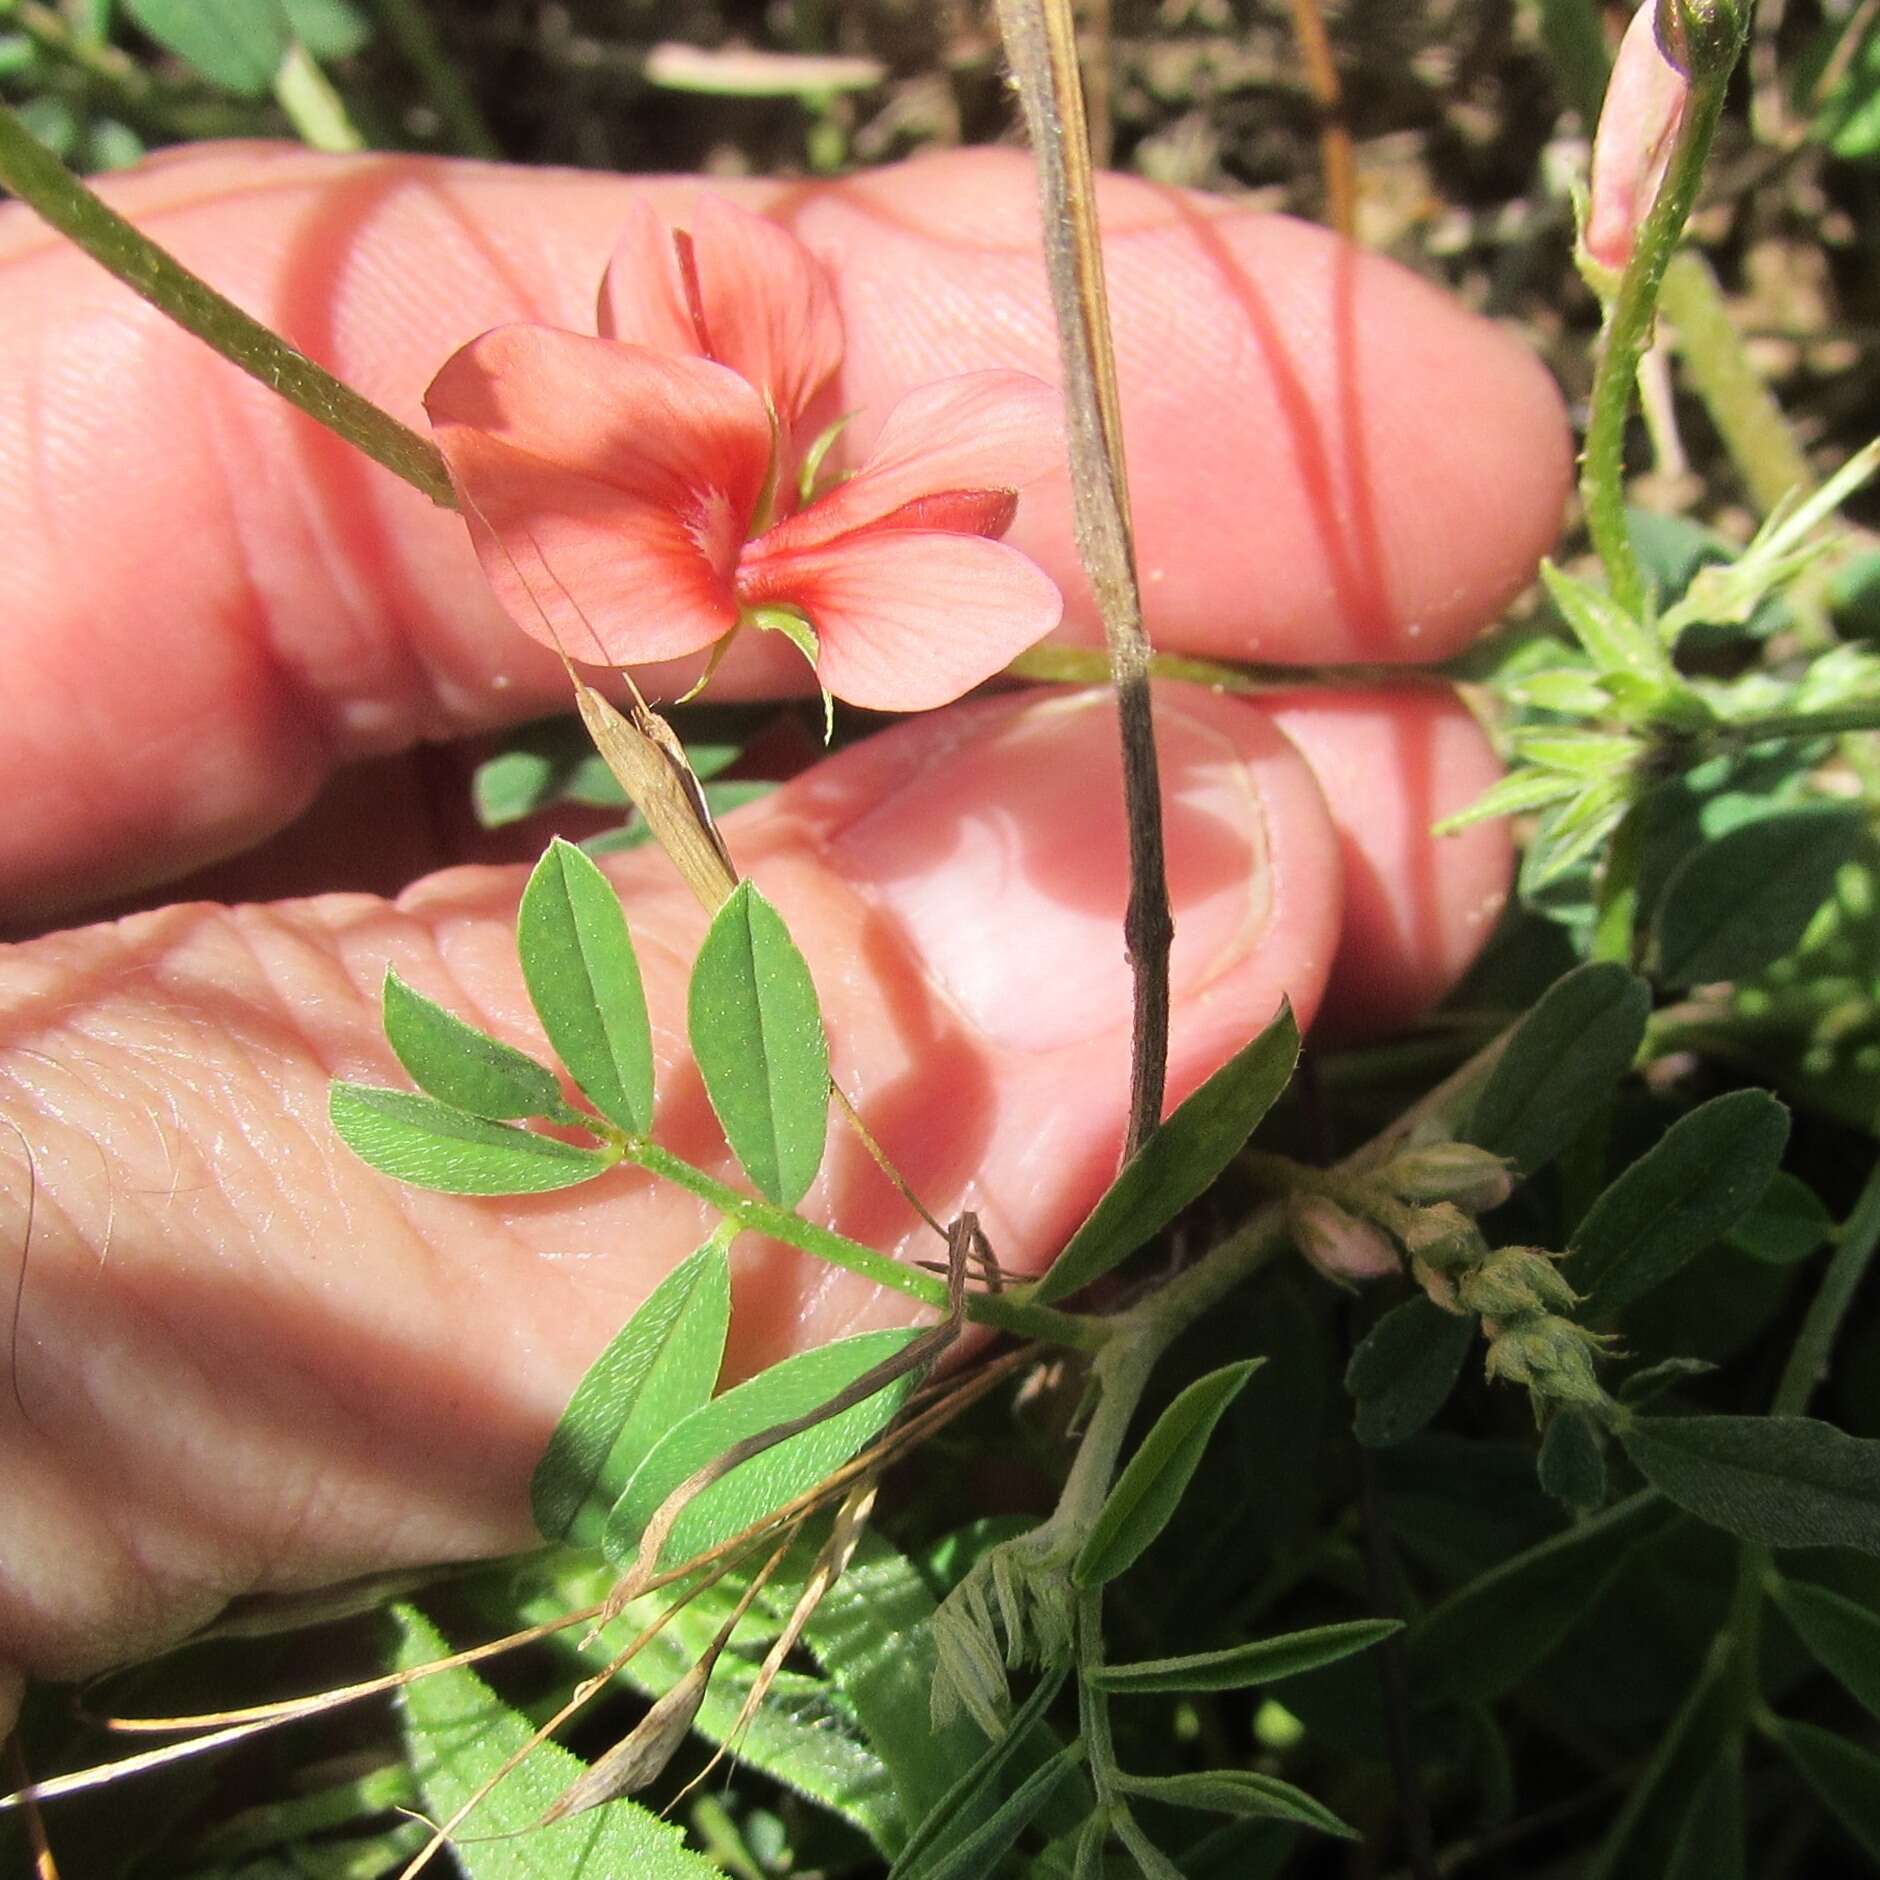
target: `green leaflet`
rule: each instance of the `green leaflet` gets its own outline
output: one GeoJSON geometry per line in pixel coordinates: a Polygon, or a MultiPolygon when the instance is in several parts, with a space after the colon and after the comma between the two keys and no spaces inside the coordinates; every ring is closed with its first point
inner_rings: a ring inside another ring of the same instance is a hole
{"type": "Polygon", "coordinates": [[[619,1157],[611,1151],[582,1149],[546,1136],[472,1116],[426,1097],[406,1092],[335,1082],[329,1092],[329,1116],[336,1131],[355,1153],[380,1172],[414,1185],[453,1194],[496,1195],[550,1192],[586,1181],[614,1166],[619,1157]]]}
{"type": "Polygon", "coordinates": [[[1768,1265],[1790,1265],[1808,1257],[1828,1239],[1834,1228],[1833,1216],[1811,1187],[1786,1171],[1778,1171],[1760,1196],[1726,1233],[1725,1241],[1732,1250],[1768,1265]]]}
{"type": "Polygon", "coordinates": [[[1364,1619],[1311,1628],[1198,1655],[1103,1666],[1089,1681],[1096,1687],[1119,1695],[1230,1690],[1276,1682],[1367,1649],[1403,1628],[1396,1619],[1364,1619]]]}
{"type": "Polygon", "coordinates": [[[1451,1594],[1416,1625],[1409,1638],[1411,1687],[1420,1701],[1486,1701],[1514,1687],[1593,1607],[1601,1590],[1620,1569],[1630,1546],[1664,1515],[1663,1503],[1643,1492],[1499,1564],[1451,1594]]]}
{"type": "Polygon", "coordinates": [[[781,918],[749,881],[741,882],[720,908],[695,960],[689,989],[689,1029],[694,1055],[728,1142],[757,1188],[773,1202],[794,1207],[814,1181],[824,1151],[830,1090],[827,1042],[813,981],[781,918]]]}
{"type": "Polygon", "coordinates": [[[1880,1861],[1880,1756],[1833,1732],[1802,1722],[1775,1719],[1767,1726],[1770,1734],[1824,1805],[1873,1860],[1880,1861]]]}
{"type": "Polygon", "coordinates": [[[1530,1174],[1557,1155],[1630,1068],[1643,1037],[1651,1001],[1645,982],[1614,962],[1591,962],[1564,975],[1525,1016],[1507,1045],[1476,1102],[1465,1139],[1506,1157],[1530,1174]]]}
{"type": "Polygon", "coordinates": [[[1871,1714],[1880,1719],[1880,1616],[1845,1596],[1805,1581],[1775,1579],[1769,1589],[1772,1600],[1812,1654],[1871,1714]]]}
{"type": "Polygon", "coordinates": [[[1251,1359],[1223,1367],[1191,1383],[1162,1413],[1113,1486],[1071,1570],[1074,1583],[1084,1587],[1101,1586],[1125,1571],[1155,1539],[1176,1509],[1198,1465],[1217,1422],[1264,1359],[1251,1359]]]}
{"type": "Polygon", "coordinates": [[[707,1242],[665,1276],[590,1368],[574,1392],[532,1477],[531,1496],[536,1527],[547,1539],[598,1545],[612,1506],[640,1464],[668,1431],[709,1400],[720,1369],[730,1315],[729,1247],[737,1229],[722,1225],[707,1242]]]}
{"type": "MultiPolygon", "coordinates": [[[[609,1559],[620,1565],[633,1556],[646,1523],[673,1489],[740,1441],[812,1411],[918,1336],[909,1329],[862,1334],[789,1357],[696,1410],[660,1441],[630,1481],[607,1523],[603,1543],[609,1559]]],[[[815,1485],[858,1450],[891,1419],[916,1380],[910,1373],[851,1408],[754,1456],[698,1495],[678,1520],[661,1555],[665,1561],[680,1561],[735,1533],[815,1485]]]]}
{"type": "Polygon", "coordinates": [[[1341,1838],[1358,1839],[1356,1831],[1312,1796],[1283,1780],[1247,1770],[1225,1769],[1160,1777],[1124,1776],[1117,1783],[1127,1794],[1176,1806],[1242,1816],[1268,1817],[1298,1823],[1341,1838]]]}
{"type": "Polygon", "coordinates": [[[906,1870],[910,1880],[977,1880],[995,1870],[1001,1858],[1050,1801],[1057,1788],[1083,1763],[1081,1740],[1066,1745],[1028,1775],[984,1822],[953,1846],[906,1870]]]}
{"type": "Polygon", "coordinates": [[[583,1092],[601,1113],[627,1131],[644,1134],[652,1125],[654,1076],[651,1033],[639,967],[619,900],[605,876],[579,849],[557,837],[534,868],[518,908],[517,945],[527,990],[547,1037],[583,1092]]]}
{"type": "Polygon", "coordinates": [[[1598,1197],[1572,1236],[1567,1277],[1589,1299],[1588,1318],[1596,1322],[1615,1318],[1737,1223],[1771,1184],[1789,1135],[1789,1116],[1785,1107],[1765,1091],[1748,1087],[1711,1099],[1677,1121],[1651,1150],[1636,1160],[1598,1197]]]}
{"type": "Polygon", "coordinates": [[[1299,1054],[1299,1033],[1289,1005],[1285,1003],[1266,1028],[1184,1101],[1131,1158],[1030,1296],[1040,1304],[1070,1295],[1108,1271],[1145,1243],[1208,1187],[1241,1149],[1290,1079],[1299,1054]]]}
{"type": "Polygon", "coordinates": [[[1774,1547],[1845,1545],[1880,1554],[1880,1441],[1857,1439],[1825,1423],[1800,1416],[1637,1418],[1619,1426],[1620,1439],[1634,1464],[1663,1494],[1689,1512],[1740,1537],[1774,1547]]]}
{"type": "Polygon", "coordinates": [[[1668,983],[1687,985],[1751,977],[1792,950],[1831,891],[1839,869],[1857,854],[1865,826],[1864,812],[1854,805],[1816,804],[1772,814],[1744,824],[1695,850],[1667,881],[1653,923],[1654,969],[1668,983]]]}
{"type": "MultiPolygon", "coordinates": [[[[714,1864],[684,1849],[680,1832],[631,1801],[616,1801],[546,1829],[534,1830],[535,1821],[581,1771],[580,1760],[551,1742],[536,1747],[467,1820],[455,1849],[469,1880],[698,1880],[720,1880],[714,1864]]],[[[454,1813],[533,1733],[527,1720],[501,1703],[471,1671],[459,1668],[417,1680],[403,1697],[409,1757],[429,1814],[440,1821],[454,1813]]],[[[398,1605],[392,1612],[402,1631],[398,1667],[412,1669],[446,1655],[449,1647],[416,1608],[398,1605]]]]}
{"type": "Polygon", "coordinates": [[[1570,1407],[1558,1410],[1549,1422],[1543,1438],[1537,1465],[1539,1481],[1548,1494],[1574,1512],[1591,1513],[1604,1505],[1607,1491],[1607,1470],[1594,1419],[1584,1410],[1570,1407]]]}
{"type": "Polygon", "coordinates": [[[469,1025],[411,987],[389,968],[382,987],[383,1031],[402,1065],[423,1091],[443,1104],[492,1121],[543,1115],[566,1120],[572,1116],[553,1073],[533,1059],[469,1025]]]}
{"type": "Polygon", "coordinates": [[[1354,1431],[1366,1447],[1387,1447],[1412,1437],[1434,1417],[1452,1393],[1476,1334],[1476,1320],[1470,1315],[1448,1313],[1420,1294],[1385,1312],[1353,1352],[1344,1381],[1356,1404],[1354,1431]]]}
{"type": "Polygon", "coordinates": [[[290,21],[278,0],[124,0],[125,11],[145,34],[193,66],[212,85],[239,96],[260,98],[267,94],[287,52],[291,35],[290,21]]]}
{"type": "Polygon", "coordinates": [[[1728,1744],[1699,1785],[1675,1840],[1671,1865],[1664,1880],[1746,1880],[1747,1871],[1740,1745],[1728,1744]]]}

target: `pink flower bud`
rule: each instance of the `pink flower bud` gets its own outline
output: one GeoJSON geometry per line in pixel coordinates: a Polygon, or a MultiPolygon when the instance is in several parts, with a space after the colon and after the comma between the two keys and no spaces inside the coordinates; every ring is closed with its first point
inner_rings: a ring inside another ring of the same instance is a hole
{"type": "Polygon", "coordinates": [[[1384,1277],[1401,1269],[1400,1255],[1392,1242],[1375,1224],[1356,1218],[1326,1196],[1295,1191],[1287,1200],[1288,1223],[1296,1246],[1306,1259],[1327,1276],[1340,1281],[1359,1281],[1384,1277]]]}
{"type": "Polygon", "coordinates": [[[1583,236],[1585,251],[1595,262],[1615,271],[1622,270],[1630,258],[1639,229],[1658,196],[1690,94],[1690,81],[1665,58],[1654,29],[1655,0],[1643,0],[1630,22],[1616,58],[1593,143],[1589,210],[1583,236]]]}

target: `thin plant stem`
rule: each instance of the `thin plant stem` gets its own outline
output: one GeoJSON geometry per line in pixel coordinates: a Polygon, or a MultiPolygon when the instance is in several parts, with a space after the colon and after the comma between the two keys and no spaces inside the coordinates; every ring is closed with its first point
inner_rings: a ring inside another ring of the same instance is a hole
{"type": "Polygon", "coordinates": [[[1663,184],[1641,230],[1611,307],[1593,388],[1580,485],[1588,526],[1616,602],[1635,618],[1643,615],[1648,600],[1645,581],[1627,529],[1625,515],[1624,443],[1640,362],[1651,341],[1661,284],[1701,185],[1704,165],[1722,108],[1728,73],[1694,85],[1663,184]]]}
{"type": "MultiPolygon", "coordinates": [[[[1365,664],[1341,665],[1284,665],[1261,663],[1232,664],[1180,654],[1151,653],[1147,669],[1151,680],[1192,683],[1229,694],[1256,694],[1327,686],[1398,686],[1408,689],[1429,690],[1429,669],[1365,664]]],[[[1092,686],[1108,683],[1112,669],[1107,654],[1090,648],[1045,644],[1020,652],[1003,670],[1003,676],[1039,682],[1092,686]]]]}
{"type": "Polygon", "coordinates": [[[1704,404],[1757,511],[1767,515],[1784,496],[1812,488],[1814,476],[1783,411],[1750,358],[1724,304],[1721,290],[1705,258],[1688,248],[1673,257],[1666,269],[1658,304],[1672,328],[1672,340],[1691,386],[1704,404]]]}
{"type": "Polygon", "coordinates": [[[243,370],[446,509],[456,505],[445,463],[434,445],[325,370],[232,303],[114,211],[33,138],[12,110],[0,105],[0,183],[145,300],[243,370]]]}
{"type": "Polygon", "coordinates": [[[424,0],[377,0],[377,11],[390,39],[421,82],[456,152],[483,158],[500,158],[502,151],[458,65],[446,51],[424,0]]]}
{"type": "Polygon", "coordinates": [[[1150,646],[1143,624],[1130,521],[1119,401],[1070,0],[999,0],[997,15],[1020,92],[1039,182],[1046,262],[1064,372],[1076,536],[1105,628],[1119,710],[1130,867],[1125,943],[1134,979],[1131,1092],[1124,1156],[1133,1155],[1160,1121],[1165,1082],[1169,1015],[1169,955],[1174,931],[1167,886],[1160,793],[1149,681],[1150,646]]]}
{"type": "Polygon", "coordinates": [[[297,134],[312,149],[335,154],[349,154],[365,149],[365,140],[348,113],[345,104],[322,68],[296,39],[290,46],[273,80],[273,96],[297,134]]]}
{"type": "Polygon", "coordinates": [[[1319,118],[1319,146],[1327,225],[1349,241],[1356,235],[1357,189],[1355,161],[1350,133],[1345,121],[1342,87],[1319,0],[1290,0],[1294,38],[1319,118]]]}

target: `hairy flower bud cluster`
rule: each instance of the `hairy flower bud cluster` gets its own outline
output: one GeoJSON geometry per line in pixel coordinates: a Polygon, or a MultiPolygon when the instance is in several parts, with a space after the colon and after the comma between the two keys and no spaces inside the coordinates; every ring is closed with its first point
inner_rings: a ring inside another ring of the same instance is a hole
{"type": "Polygon", "coordinates": [[[1308,1261],[1324,1275],[1342,1283],[1381,1278],[1399,1270],[1401,1261],[1394,1243],[1379,1227],[1354,1215],[1325,1195],[1294,1189],[1287,1201],[1288,1225],[1295,1245],[1308,1261]]]}
{"type": "Polygon", "coordinates": [[[1538,1415],[1546,1404],[1604,1405],[1610,1401],[1597,1376],[1594,1359],[1603,1342],[1600,1337],[1564,1317],[1541,1311],[1504,1325],[1486,1320],[1483,1328],[1490,1341],[1486,1362],[1488,1376],[1528,1386],[1538,1415]]]}
{"type": "Polygon", "coordinates": [[[1399,1155],[1382,1169],[1382,1180],[1403,1200],[1417,1204],[1450,1203],[1471,1215],[1487,1212],[1505,1202],[1513,1191],[1514,1178],[1507,1160],[1486,1150],[1459,1142],[1444,1142],[1410,1150],[1399,1155]]]}

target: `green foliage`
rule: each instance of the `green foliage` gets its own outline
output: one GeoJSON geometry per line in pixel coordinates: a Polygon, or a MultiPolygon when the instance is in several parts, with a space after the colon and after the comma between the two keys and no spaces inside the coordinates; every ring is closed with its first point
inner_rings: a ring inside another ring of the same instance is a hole
{"type": "Polygon", "coordinates": [[[163,47],[189,63],[214,86],[241,96],[263,97],[270,89],[294,35],[292,25],[281,0],[123,0],[125,10],[138,27],[163,47]]]}
{"type": "Polygon", "coordinates": [[[546,1539],[597,1545],[615,1501],[660,1438],[709,1400],[720,1369],[730,1317],[729,1246],[735,1230],[722,1229],[665,1276],[581,1379],[534,1472],[530,1491],[536,1527],[546,1539]]]}
{"type": "Polygon", "coordinates": [[[615,1154],[573,1146],[559,1140],[471,1115],[428,1097],[386,1089],[335,1082],[329,1093],[329,1115],[336,1132],[363,1161],[391,1178],[440,1192],[471,1195],[547,1193],[592,1179],[616,1164],[615,1154]]]}
{"type": "Polygon", "coordinates": [[[1119,1784],[1129,1795],[1173,1806],[1235,1815],[1262,1817],[1294,1822],[1340,1838],[1357,1839],[1357,1833],[1341,1818],[1300,1789],[1277,1778],[1242,1769],[1220,1769],[1159,1777],[1127,1776],[1119,1784]]]}
{"type": "Polygon", "coordinates": [[[553,1073],[524,1054],[471,1027],[407,985],[394,971],[388,971],[383,986],[382,1005],[385,1034],[401,1064],[423,1091],[441,1103],[478,1117],[496,1120],[541,1116],[566,1117],[569,1113],[553,1073]]]}
{"type": "Polygon", "coordinates": [[[547,1037],[585,1095],[601,1113],[623,1129],[644,1134],[652,1125],[654,1070],[650,1026],[638,964],[617,895],[598,868],[574,847],[556,838],[535,868],[518,907],[517,944],[528,992],[547,1037]]]}
{"type": "Polygon", "coordinates": [[[1778,1170],[1759,1197],[1725,1234],[1730,1249],[1768,1265],[1787,1266],[1807,1258],[1827,1240],[1833,1229],[1833,1218],[1817,1194],[1806,1183],[1785,1171],[1778,1170]]]}
{"type": "Polygon", "coordinates": [[[1537,1463],[1540,1485],[1555,1499],[1576,1513],[1593,1513],[1605,1504],[1607,1493],[1607,1472],[1597,1424],[1588,1412],[1573,1406],[1560,1411],[1547,1423],[1537,1463]]]}
{"type": "Polygon", "coordinates": [[[1090,1681],[1115,1695],[1223,1691],[1276,1682],[1315,1669],[1371,1647],[1401,1629],[1401,1622],[1393,1619],[1367,1619],[1322,1626],[1196,1655],[1103,1666],[1090,1681]]]}
{"type": "Polygon", "coordinates": [[[1687,1511],[1745,1539],[1774,1547],[1849,1546],[1880,1554],[1880,1441],[1856,1439],[1825,1423],[1798,1416],[1639,1417],[1619,1425],[1619,1436],[1632,1462],[1653,1485],[1687,1511]]]}
{"type": "Polygon", "coordinates": [[[1392,1446],[1418,1433],[1440,1410],[1454,1389],[1476,1333],[1473,1317],[1445,1311],[1420,1295],[1402,1303],[1381,1317],[1352,1354],[1344,1382],[1356,1402],[1355,1429],[1359,1441],[1370,1447],[1392,1446]]]}
{"type": "Polygon", "coordinates": [[[779,915],[749,881],[742,882],[719,910],[695,961],[689,991],[689,1033],[695,1058],[728,1142],[758,1189],[773,1201],[792,1207],[807,1192],[821,1164],[827,1129],[830,1083],[827,1042],[813,980],[779,915]]]}
{"type": "Polygon", "coordinates": [[[1530,1174],[1558,1154],[1604,1101],[1632,1065],[1643,1039],[1651,1000],[1646,984],[1621,966],[1608,962],[1591,962],[1562,977],[1522,1019],[1476,1101],[1466,1138],[1508,1159],[1530,1174]]]}
{"type": "Polygon", "coordinates": [[[1178,1507],[1218,1421],[1262,1361],[1255,1358],[1221,1368],[1190,1384],[1160,1416],[1119,1476],[1082,1547],[1071,1573],[1075,1583],[1084,1587],[1099,1587],[1128,1569],[1157,1536],[1178,1507]]]}
{"type": "Polygon", "coordinates": [[[1880,1618],[1872,1610],[1827,1588],[1804,1581],[1776,1577],[1769,1586],[1770,1598],[1817,1661],[1876,1718],[1880,1718],[1880,1618]]]}
{"type": "Polygon", "coordinates": [[[1589,1318],[1612,1320],[1738,1223],[1769,1187],[1789,1135],[1789,1117],[1782,1105],[1764,1091],[1744,1088],[1710,1100],[1676,1122],[1652,1149],[1631,1163],[1594,1203],[1570,1240],[1569,1278],[1587,1297],[1589,1318]]]}
{"type": "Polygon", "coordinates": [[[1126,1165],[1031,1294],[1040,1303],[1073,1295],[1145,1244],[1210,1185],[1244,1145],[1290,1080],[1299,1055],[1299,1033],[1289,1005],[1285,1004],[1266,1028],[1177,1108],[1126,1165]]]}
{"type": "Polygon", "coordinates": [[[1824,1728],[1798,1721],[1772,1720],[1766,1728],[1817,1797],[1872,1861],[1880,1862],[1880,1756],[1824,1728]]]}
{"type": "MultiPolygon", "coordinates": [[[[617,1801],[546,1829],[535,1827],[542,1813],[582,1771],[580,1760],[551,1742],[537,1746],[483,1803],[457,1851],[470,1880],[609,1880],[631,1874],[638,1880],[710,1880],[718,1871],[706,1860],[684,1849],[682,1833],[631,1801],[617,1801]]],[[[454,1814],[531,1738],[532,1725],[501,1702],[473,1672],[460,1668],[418,1680],[408,1688],[404,1701],[411,1761],[429,1814],[441,1822],[454,1814]]],[[[400,1669],[412,1669],[445,1656],[448,1648],[433,1627],[413,1607],[394,1609],[402,1636],[398,1659],[400,1669]]]]}
{"type": "MultiPolygon", "coordinates": [[[[603,1543],[609,1559],[622,1564],[634,1555],[644,1526],[672,1490],[741,1441],[813,1411],[906,1346],[916,1334],[904,1331],[864,1333],[794,1355],[704,1404],[666,1432],[630,1479],[607,1521],[603,1543]]],[[[683,1560],[736,1533],[818,1483],[876,1434],[897,1411],[915,1380],[909,1374],[857,1404],[757,1454],[702,1491],[675,1524],[660,1556],[667,1563],[683,1560]]]]}

